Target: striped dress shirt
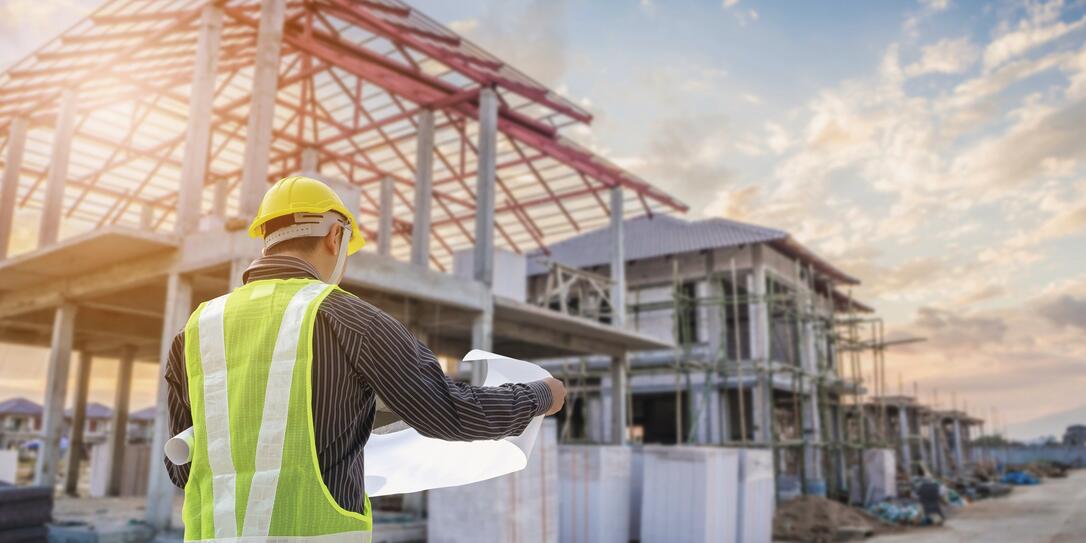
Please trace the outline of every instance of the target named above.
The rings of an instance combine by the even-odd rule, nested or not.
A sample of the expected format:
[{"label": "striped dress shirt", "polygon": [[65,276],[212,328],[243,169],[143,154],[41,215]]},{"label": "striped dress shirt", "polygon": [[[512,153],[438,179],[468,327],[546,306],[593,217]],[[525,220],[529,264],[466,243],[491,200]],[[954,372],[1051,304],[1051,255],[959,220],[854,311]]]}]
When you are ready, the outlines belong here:
[{"label": "striped dress shirt", "polygon": [[[434,354],[398,321],[354,295],[335,289],[319,306],[315,320],[312,371],[314,432],[322,477],[331,494],[344,509],[364,513],[364,447],[373,429],[377,398],[424,436],[453,441],[496,439],[521,433],[533,417],[543,414],[552,403],[549,388],[542,382],[485,387],[478,387],[451,380],[442,370]],[[171,432],[176,435],[192,425],[185,365],[184,330],[173,338],[166,373]],[[245,283],[269,279],[318,278],[316,270],[305,260],[289,256],[263,256],[252,263],[243,276]],[[189,465],[177,466],[165,460],[173,484],[183,488],[188,479]]]}]

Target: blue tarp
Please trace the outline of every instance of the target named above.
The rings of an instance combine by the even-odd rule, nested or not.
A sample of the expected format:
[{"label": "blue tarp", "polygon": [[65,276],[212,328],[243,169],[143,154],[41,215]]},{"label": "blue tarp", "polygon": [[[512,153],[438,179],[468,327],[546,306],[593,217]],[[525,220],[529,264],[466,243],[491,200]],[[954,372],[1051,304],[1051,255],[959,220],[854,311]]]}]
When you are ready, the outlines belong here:
[{"label": "blue tarp", "polygon": [[1002,479],[1002,482],[1006,484],[1017,485],[1037,485],[1040,481],[1034,476],[1026,472],[1018,471],[1012,471],[1005,474]]}]

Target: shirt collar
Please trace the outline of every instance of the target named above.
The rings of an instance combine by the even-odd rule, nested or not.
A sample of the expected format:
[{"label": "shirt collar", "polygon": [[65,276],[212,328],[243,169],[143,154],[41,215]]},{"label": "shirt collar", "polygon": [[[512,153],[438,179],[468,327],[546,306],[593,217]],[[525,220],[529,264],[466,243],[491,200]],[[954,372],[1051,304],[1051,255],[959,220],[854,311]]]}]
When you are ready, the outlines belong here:
[{"label": "shirt collar", "polygon": [[318,272],[309,262],[298,257],[286,255],[267,255],[254,260],[243,273],[243,282],[248,283],[252,281],[271,279],[279,279],[302,278],[320,279]]}]

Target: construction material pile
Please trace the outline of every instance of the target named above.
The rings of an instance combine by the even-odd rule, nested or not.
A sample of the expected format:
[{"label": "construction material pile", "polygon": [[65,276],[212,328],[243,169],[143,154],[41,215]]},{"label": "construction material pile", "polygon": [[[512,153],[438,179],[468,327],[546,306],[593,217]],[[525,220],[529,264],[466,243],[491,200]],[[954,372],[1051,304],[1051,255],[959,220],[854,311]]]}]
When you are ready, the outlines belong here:
[{"label": "construction material pile", "polygon": [[47,533],[46,524],[51,521],[53,509],[53,496],[52,489],[43,486],[21,487],[0,483],[0,540],[6,543],[37,542],[46,540]]},{"label": "construction material pile", "polygon": [[859,539],[886,532],[895,531],[895,527],[885,523],[864,511],[822,497],[804,496],[778,505],[774,520],[773,536],[775,540],[814,543]]}]

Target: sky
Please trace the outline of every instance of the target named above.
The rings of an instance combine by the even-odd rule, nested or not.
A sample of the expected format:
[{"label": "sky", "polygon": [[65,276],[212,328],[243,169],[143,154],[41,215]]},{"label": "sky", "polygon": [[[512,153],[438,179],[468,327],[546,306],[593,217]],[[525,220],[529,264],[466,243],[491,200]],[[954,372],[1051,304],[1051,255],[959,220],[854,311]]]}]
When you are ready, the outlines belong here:
[{"label": "sky", "polygon": [[[1081,407],[1086,417],[1086,197],[1086,0],[975,3],[953,0],[816,2],[612,0],[418,0],[411,4],[593,112],[593,124],[571,130],[575,139],[689,203],[691,218],[722,217],[780,228],[864,282],[853,294],[878,310],[891,337],[926,337],[926,342],[898,348],[888,354],[890,390],[895,391],[899,373],[909,389],[916,381],[926,402],[937,389],[941,406],[949,408],[951,395],[979,416],[990,417],[995,406],[1001,423],[1021,437],[1030,437],[1028,420]],[[0,30],[5,31],[0,67],[11,64],[91,10],[96,1],[4,0],[0,2]],[[100,368],[104,388],[93,393],[109,404],[107,363]],[[0,346],[0,376],[14,357]],[[154,368],[148,368],[142,380],[149,388]]]}]

